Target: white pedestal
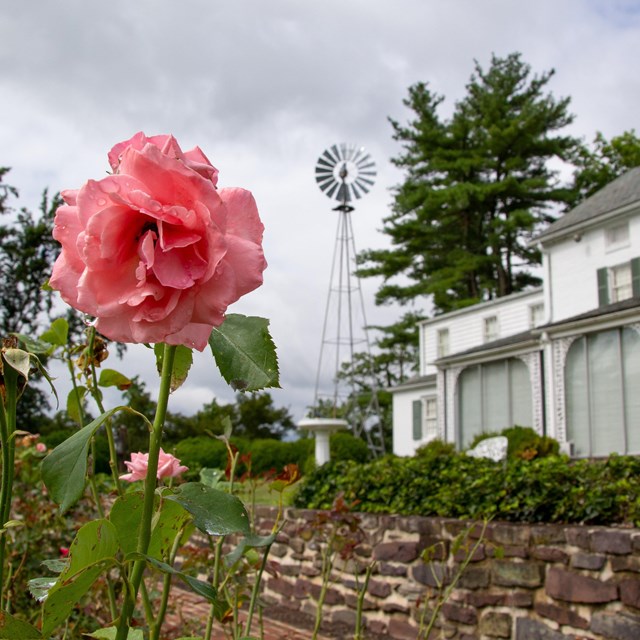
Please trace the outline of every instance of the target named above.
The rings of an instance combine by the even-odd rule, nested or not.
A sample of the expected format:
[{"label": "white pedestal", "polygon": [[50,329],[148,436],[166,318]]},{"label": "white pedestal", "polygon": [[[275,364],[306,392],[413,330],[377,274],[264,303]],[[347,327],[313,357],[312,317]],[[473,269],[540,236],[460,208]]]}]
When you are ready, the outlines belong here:
[{"label": "white pedestal", "polygon": [[330,445],[329,438],[331,433],[348,428],[348,422],[344,420],[324,418],[307,418],[298,422],[297,429],[308,431],[315,434],[315,457],[316,463],[319,467],[330,460]]}]

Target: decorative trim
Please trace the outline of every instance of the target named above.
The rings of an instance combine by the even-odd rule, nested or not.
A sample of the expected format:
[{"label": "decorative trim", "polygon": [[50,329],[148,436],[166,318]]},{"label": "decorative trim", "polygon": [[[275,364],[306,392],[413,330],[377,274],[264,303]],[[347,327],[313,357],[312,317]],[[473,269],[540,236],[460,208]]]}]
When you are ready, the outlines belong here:
[{"label": "decorative trim", "polygon": [[518,359],[527,367],[529,374],[530,390],[532,402],[533,420],[532,428],[541,436],[543,432],[543,407],[544,399],[542,396],[542,379],[539,353],[541,352],[537,350],[528,353],[515,356]]},{"label": "decorative trim", "polygon": [[574,341],[583,335],[575,335],[573,336],[552,340],[554,378],[553,382],[554,386],[555,407],[554,408],[556,433],[555,438],[561,443],[567,443],[566,402],[565,377],[565,370],[566,358],[569,350]]}]

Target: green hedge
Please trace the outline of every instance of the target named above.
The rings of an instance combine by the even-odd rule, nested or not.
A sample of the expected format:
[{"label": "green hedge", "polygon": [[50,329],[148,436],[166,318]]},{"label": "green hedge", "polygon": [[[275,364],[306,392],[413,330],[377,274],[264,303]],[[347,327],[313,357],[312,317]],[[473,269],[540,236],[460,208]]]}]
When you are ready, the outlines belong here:
[{"label": "green hedge", "polygon": [[364,512],[463,518],[484,518],[520,522],[615,524],[629,523],[640,526],[640,459],[632,456],[612,456],[605,460],[595,461],[582,460],[572,461],[567,456],[550,456],[528,460],[516,458],[501,462],[474,458],[444,448],[438,453],[434,448],[431,454],[427,451],[413,458],[401,458],[390,456],[365,464],[343,461],[330,462],[305,477],[296,498],[296,507],[329,509],[338,493],[342,493],[348,502],[359,500],[357,509]]}]

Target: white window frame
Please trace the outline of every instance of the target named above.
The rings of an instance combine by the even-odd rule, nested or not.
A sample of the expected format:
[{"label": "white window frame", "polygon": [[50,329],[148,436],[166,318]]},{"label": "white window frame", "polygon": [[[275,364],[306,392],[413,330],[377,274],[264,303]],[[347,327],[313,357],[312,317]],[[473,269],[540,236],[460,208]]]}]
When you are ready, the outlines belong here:
[{"label": "white window frame", "polygon": [[427,438],[431,439],[437,437],[438,433],[438,421],[437,402],[437,398],[433,396],[423,397],[423,407],[424,425],[423,438]]},{"label": "white window frame", "polygon": [[437,330],[436,337],[437,342],[436,347],[436,352],[438,358],[446,357],[450,352],[450,335],[449,328],[445,327]]},{"label": "white window frame", "polygon": [[630,239],[629,222],[627,221],[605,228],[605,252],[612,252],[622,248],[627,248],[630,244]]},{"label": "white window frame", "polygon": [[483,339],[484,343],[491,342],[499,338],[499,332],[498,315],[493,315],[491,316],[487,316],[483,318]]},{"label": "white window frame", "polygon": [[633,296],[632,273],[632,269],[630,261],[621,264],[613,266],[609,268],[609,287],[610,299],[612,303],[628,299]]},{"label": "white window frame", "polygon": [[545,317],[544,303],[537,303],[529,306],[529,324],[530,328],[534,328],[543,324]]}]

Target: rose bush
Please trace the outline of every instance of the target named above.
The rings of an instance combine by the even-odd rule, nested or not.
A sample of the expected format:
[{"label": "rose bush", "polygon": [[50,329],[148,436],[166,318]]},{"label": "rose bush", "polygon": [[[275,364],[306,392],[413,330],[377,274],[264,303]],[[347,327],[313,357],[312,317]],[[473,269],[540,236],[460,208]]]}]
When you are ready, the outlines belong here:
[{"label": "rose bush", "polygon": [[[123,462],[127,468],[129,473],[120,476],[120,479],[132,482],[146,479],[149,461],[149,453],[131,453],[131,460]],[[166,453],[161,447],[159,451],[158,467],[156,476],[158,480],[170,477],[176,477],[189,470],[186,466],[180,464],[180,460],[174,456]]]},{"label": "rose bush", "polygon": [[96,330],[114,341],[134,343],[163,343],[204,349],[213,327],[222,324],[227,306],[260,285],[266,263],[261,246],[263,229],[254,199],[250,192],[239,188],[217,188],[218,172],[199,148],[184,152],[171,135],[147,137],[139,132],[130,139],[114,146],[108,157],[114,173],[100,180],[89,180],[78,190],[62,191],[64,203],[56,212],[54,236],[63,246],[49,282],[69,305],[96,318]]}]

